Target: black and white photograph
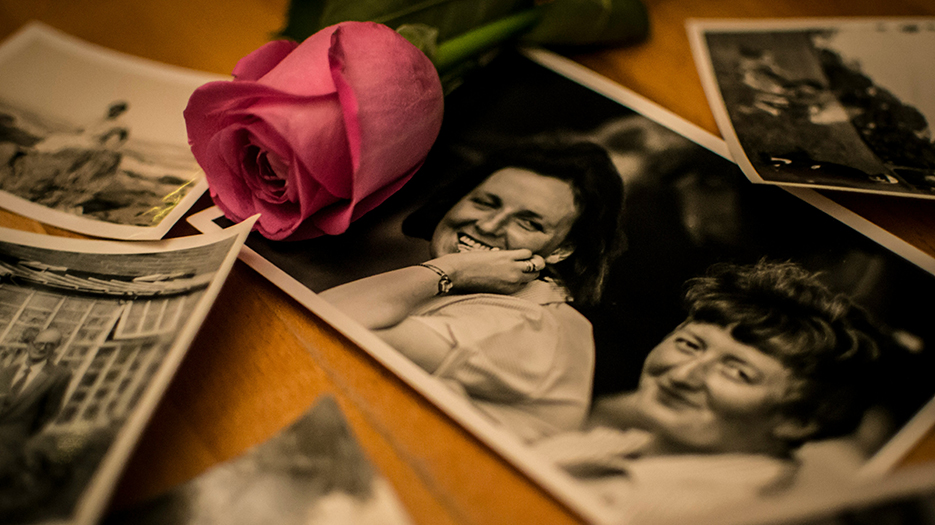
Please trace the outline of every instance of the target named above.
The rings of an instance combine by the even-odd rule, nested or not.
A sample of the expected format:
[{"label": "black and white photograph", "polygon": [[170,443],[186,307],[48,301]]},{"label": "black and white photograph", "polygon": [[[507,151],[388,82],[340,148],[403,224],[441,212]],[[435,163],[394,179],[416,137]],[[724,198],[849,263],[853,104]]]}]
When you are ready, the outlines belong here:
[{"label": "black and white photograph", "polygon": [[226,277],[251,224],[244,224],[223,233],[154,243],[131,244],[58,238],[3,229],[0,244],[0,520],[4,523],[93,522],[99,514],[136,439],[188,347]]},{"label": "black and white photograph", "polygon": [[935,19],[854,19],[806,19],[742,21],[697,20],[688,24],[694,58],[712,111],[732,154],[750,180],[756,182],[876,193],[935,199],[935,145],[932,126],[935,121]]},{"label": "black and white photograph", "polygon": [[206,189],[204,177],[188,146],[182,112],[193,89],[206,82],[217,80],[218,76],[171,67],[93,46],[38,23],[29,24],[0,45],[0,206],[20,214],[54,226],[94,236],[119,239],[160,239]]},{"label": "black and white photograph", "polygon": [[361,448],[337,401],[330,395],[318,399],[302,417],[266,441],[147,502],[111,513],[101,522],[106,525],[130,524],[135,525],[190,525],[214,523],[233,525],[272,523],[283,525],[407,525],[411,522],[388,481],[379,473]]},{"label": "black and white photograph", "polygon": [[[717,514],[760,500],[857,483],[890,471],[933,418],[924,408],[935,392],[928,375],[935,338],[927,304],[935,291],[935,260],[812,191],[749,183],[718,139],[589,70],[542,49],[503,53],[447,96],[443,129],[424,166],[405,187],[342,234],[298,242],[273,242],[251,233],[241,259],[334,326],[587,520],[599,523],[665,523]],[[231,223],[214,207],[188,219],[202,231],[218,230]]]}]

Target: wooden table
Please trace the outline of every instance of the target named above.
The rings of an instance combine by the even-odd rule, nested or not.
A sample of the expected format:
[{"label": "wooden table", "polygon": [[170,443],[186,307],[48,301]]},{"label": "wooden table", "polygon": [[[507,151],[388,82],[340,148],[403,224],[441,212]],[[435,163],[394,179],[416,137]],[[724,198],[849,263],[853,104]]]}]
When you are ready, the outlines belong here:
[{"label": "wooden table", "polygon": [[[368,455],[394,486],[414,522],[427,524],[578,523],[582,521],[497,456],[373,360],[247,266],[238,262],[139,444],[117,488],[113,506],[124,506],[158,493],[262,441],[295,419],[325,392],[335,395]],[[0,37],[5,37],[30,19],[38,19],[78,37],[114,49],[176,65],[228,75],[237,60],[265,42],[283,23],[287,0],[149,0],[141,3],[112,0],[1,0],[0,5]],[[652,20],[652,37],[640,45],[600,50],[573,58],[713,133],[718,133],[691,56],[683,22],[692,17],[752,17],[890,15],[910,16],[935,15],[935,4],[930,0],[773,0],[765,3],[746,0],[646,0]],[[827,191],[836,200],[935,257],[935,202]],[[1,226],[59,235],[74,235],[0,210]],[[913,463],[935,458],[935,435],[929,435],[906,460]],[[196,233],[180,223],[169,236]],[[210,205],[204,197],[196,209]]]}]

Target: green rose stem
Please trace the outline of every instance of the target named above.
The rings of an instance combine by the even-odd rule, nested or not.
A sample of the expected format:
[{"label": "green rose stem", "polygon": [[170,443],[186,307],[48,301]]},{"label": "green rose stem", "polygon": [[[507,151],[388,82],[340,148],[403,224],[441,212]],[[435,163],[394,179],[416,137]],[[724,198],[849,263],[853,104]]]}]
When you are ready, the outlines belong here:
[{"label": "green rose stem", "polygon": [[541,14],[538,9],[532,8],[500,19],[491,23],[479,27],[438,44],[434,56],[433,61],[439,73],[443,74],[466,60],[511,38],[527,30],[539,21]]},{"label": "green rose stem", "polygon": [[428,10],[434,7],[444,5],[450,2],[450,0],[429,0],[403,8],[384,17],[374,17],[372,21],[393,27],[398,24],[393,23],[401,19],[404,20],[409,15]]}]

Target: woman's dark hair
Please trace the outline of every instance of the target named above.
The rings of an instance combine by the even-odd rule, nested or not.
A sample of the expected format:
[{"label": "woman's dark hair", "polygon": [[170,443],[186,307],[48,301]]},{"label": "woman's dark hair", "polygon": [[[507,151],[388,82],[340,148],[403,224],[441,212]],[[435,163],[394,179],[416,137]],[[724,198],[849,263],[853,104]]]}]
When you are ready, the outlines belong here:
[{"label": "woman's dark hair", "polygon": [[817,275],[792,262],[771,262],[763,260],[754,265],[717,264],[711,267],[706,276],[690,280],[685,298],[689,321],[713,324],[726,328],[736,341],[755,348],[777,359],[792,372],[793,383],[784,400],[785,413],[802,421],[817,424],[817,431],[806,439],[817,439],[843,435],[855,430],[870,402],[872,365],[879,357],[880,333],[864,310],[843,295],[834,293],[818,279]]},{"label": "woman's dark hair", "polygon": [[568,182],[572,187],[579,215],[566,238],[574,247],[574,252],[564,260],[548,267],[544,272],[561,281],[578,304],[587,305],[600,301],[604,282],[612,263],[625,247],[625,236],[622,229],[623,213],[623,182],[605,149],[591,142],[560,143],[553,142],[524,145],[498,151],[460,177],[404,220],[403,231],[406,235],[430,240],[437,225],[445,214],[461,199],[495,172],[508,167],[520,168]]}]

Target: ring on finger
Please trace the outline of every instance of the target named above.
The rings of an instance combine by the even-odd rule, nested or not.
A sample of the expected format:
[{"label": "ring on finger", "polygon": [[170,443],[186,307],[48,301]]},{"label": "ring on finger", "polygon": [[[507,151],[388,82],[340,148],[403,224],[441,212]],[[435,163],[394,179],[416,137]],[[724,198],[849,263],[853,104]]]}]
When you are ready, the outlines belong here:
[{"label": "ring on finger", "polygon": [[531,260],[527,260],[526,262],[525,260],[526,265],[524,269],[524,273],[533,273],[537,271],[535,263]]}]

